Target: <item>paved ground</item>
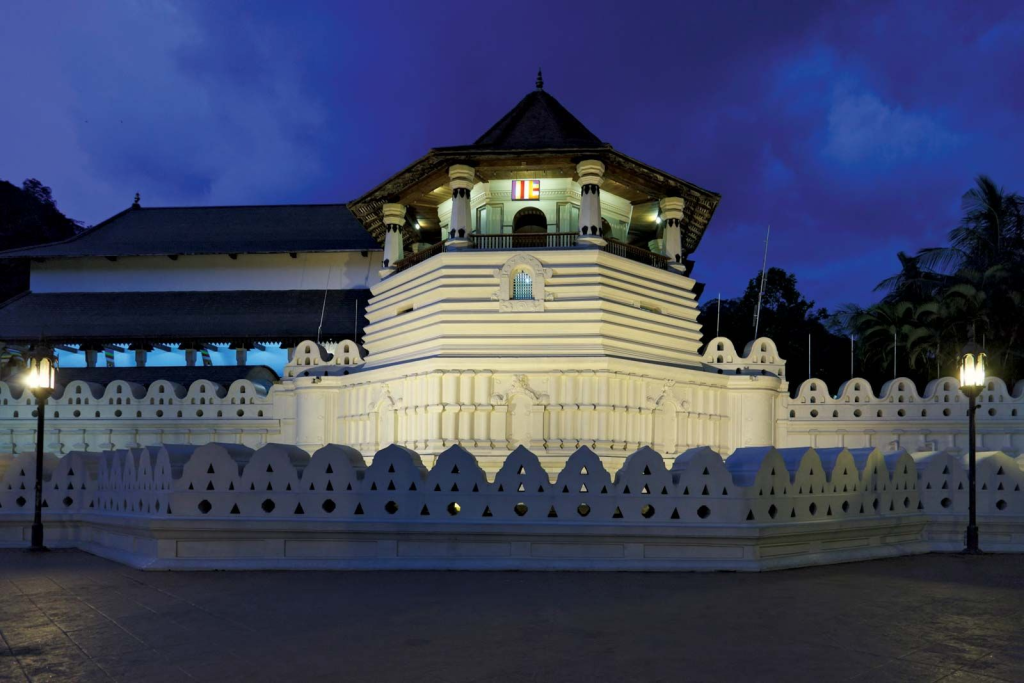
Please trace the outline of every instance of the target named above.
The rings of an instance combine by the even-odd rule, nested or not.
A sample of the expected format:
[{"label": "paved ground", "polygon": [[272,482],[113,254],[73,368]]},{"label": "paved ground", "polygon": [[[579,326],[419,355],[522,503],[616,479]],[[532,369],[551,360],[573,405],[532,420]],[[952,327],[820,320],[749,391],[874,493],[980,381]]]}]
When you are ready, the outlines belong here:
[{"label": "paved ground", "polygon": [[515,573],[413,572],[385,573],[143,573],[73,550],[40,555],[0,549],[0,680],[143,681],[384,681],[783,681],[1024,681],[1024,557],[990,556],[972,559],[937,555],[763,574]]}]

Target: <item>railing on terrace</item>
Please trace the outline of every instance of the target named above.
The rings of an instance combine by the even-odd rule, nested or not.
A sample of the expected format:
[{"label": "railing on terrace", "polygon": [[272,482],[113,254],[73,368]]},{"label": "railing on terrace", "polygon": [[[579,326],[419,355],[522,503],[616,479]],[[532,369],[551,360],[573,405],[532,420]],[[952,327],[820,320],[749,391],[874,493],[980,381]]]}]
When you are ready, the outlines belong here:
[{"label": "railing on terrace", "polygon": [[[473,242],[469,248],[484,251],[555,249],[575,248],[578,244],[578,233],[530,233],[508,234],[487,234],[471,233],[470,238]],[[603,250],[607,253],[665,270],[671,261],[669,257],[652,252],[644,248],[632,245],[608,237]],[[400,272],[426,260],[435,255],[448,250],[446,242],[440,242],[406,257],[395,264],[396,272]]]},{"label": "railing on terrace", "polygon": [[407,269],[435,255],[446,251],[446,242],[440,242],[406,257],[394,264],[395,270],[397,272]]},{"label": "railing on terrace", "polygon": [[471,238],[474,242],[477,249],[485,251],[493,251],[527,249],[558,249],[575,247],[577,243],[578,233],[529,233],[507,234],[488,234],[472,233]]},{"label": "railing on terrace", "polygon": [[607,243],[603,249],[605,252],[631,260],[653,266],[660,269],[667,269],[671,259],[666,256],[652,252],[646,249],[632,245],[610,238],[606,238]]}]

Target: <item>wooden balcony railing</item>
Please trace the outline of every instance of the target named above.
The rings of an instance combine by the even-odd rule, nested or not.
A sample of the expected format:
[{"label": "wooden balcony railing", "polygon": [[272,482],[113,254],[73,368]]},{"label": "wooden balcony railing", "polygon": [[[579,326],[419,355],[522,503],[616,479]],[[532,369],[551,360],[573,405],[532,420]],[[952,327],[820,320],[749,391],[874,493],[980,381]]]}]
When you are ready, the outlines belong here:
[{"label": "wooden balcony railing", "polygon": [[[577,246],[578,233],[551,233],[485,234],[471,233],[472,245],[468,248],[484,251],[558,249],[573,248]],[[602,248],[605,252],[664,270],[668,268],[671,258],[650,251],[644,248],[629,244],[610,238],[606,238],[607,244]],[[395,272],[400,272],[426,260],[435,255],[447,251],[447,242],[440,242],[406,257],[395,264]]]},{"label": "wooden balcony railing", "polygon": [[576,247],[578,234],[574,233],[529,233],[507,234],[488,234],[472,233],[471,237],[477,249],[485,251],[517,250],[526,249],[560,249]]},{"label": "wooden balcony railing", "polygon": [[644,248],[629,244],[610,238],[606,238],[607,243],[603,250],[608,253],[659,268],[667,270],[671,259],[666,256],[652,252]]},{"label": "wooden balcony railing", "polygon": [[433,256],[446,251],[446,242],[440,242],[430,247],[410,255],[395,263],[395,271],[400,272],[428,259]]}]

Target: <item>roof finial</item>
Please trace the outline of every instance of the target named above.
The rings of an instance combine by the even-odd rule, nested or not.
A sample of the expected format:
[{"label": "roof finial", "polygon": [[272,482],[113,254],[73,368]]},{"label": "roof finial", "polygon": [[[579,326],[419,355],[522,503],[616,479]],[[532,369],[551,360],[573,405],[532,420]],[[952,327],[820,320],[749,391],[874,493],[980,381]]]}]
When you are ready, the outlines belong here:
[{"label": "roof finial", "polygon": [[136,191],[132,207],[130,207],[134,209],[141,208],[140,201],[140,194]]},{"label": "roof finial", "polygon": [[543,78],[541,69],[539,68],[535,84],[537,90],[543,90]]}]

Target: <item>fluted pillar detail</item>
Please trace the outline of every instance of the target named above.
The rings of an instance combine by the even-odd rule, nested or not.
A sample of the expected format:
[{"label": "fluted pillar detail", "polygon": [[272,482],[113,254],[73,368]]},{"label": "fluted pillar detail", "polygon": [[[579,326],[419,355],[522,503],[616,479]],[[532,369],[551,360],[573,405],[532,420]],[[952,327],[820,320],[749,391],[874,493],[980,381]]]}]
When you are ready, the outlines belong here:
[{"label": "fluted pillar detail", "polygon": [[659,205],[663,228],[663,243],[664,255],[670,258],[670,268],[683,274],[686,269],[683,263],[683,254],[681,232],[685,203],[683,199],[678,197],[667,197],[660,200]]},{"label": "fluted pillar detail", "polygon": [[382,277],[385,277],[395,271],[395,264],[404,257],[404,246],[402,230],[406,220],[406,205],[390,203],[383,206],[383,220],[386,232],[384,249]]},{"label": "fluted pillar detail", "polygon": [[600,188],[603,183],[605,168],[604,164],[598,160],[586,160],[577,164],[577,171],[581,188],[581,197],[579,223],[580,241],[602,247],[606,242],[602,239],[602,226],[600,192]]},{"label": "fluted pillar detail", "polygon": [[470,195],[475,181],[475,172],[473,168],[466,165],[457,164],[449,167],[450,185],[452,189],[452,208],[449,226],[449,247],[456,247],[468,244],[470,235],[473,231],[470,202]]}]

